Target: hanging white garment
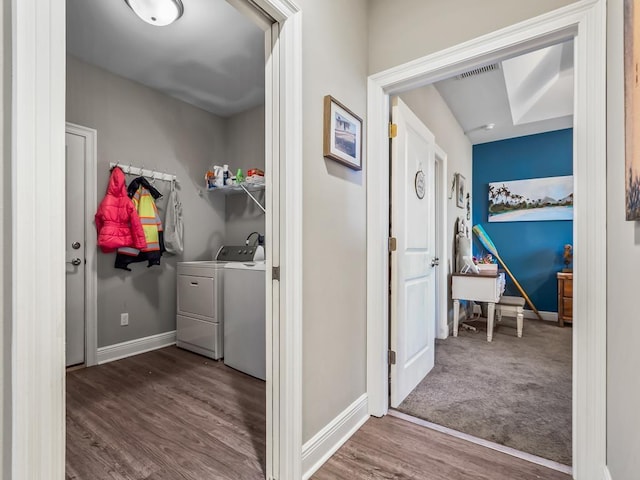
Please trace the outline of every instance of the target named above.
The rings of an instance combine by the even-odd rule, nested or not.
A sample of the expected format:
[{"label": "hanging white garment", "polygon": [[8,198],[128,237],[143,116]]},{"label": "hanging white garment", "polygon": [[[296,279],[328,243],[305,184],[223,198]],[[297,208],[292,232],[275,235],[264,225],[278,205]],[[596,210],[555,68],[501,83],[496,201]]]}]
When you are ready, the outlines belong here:
[{"label": "hanging white garment", "polygon": [[165,248],[168,253],[175,254],[182,254],[184,245],[183,240],[183,233],[184,229],[183,224],[182,207],[175,189],[175,181],[171,183],[171,191],[168,199],[164,230],[164,238]]}]

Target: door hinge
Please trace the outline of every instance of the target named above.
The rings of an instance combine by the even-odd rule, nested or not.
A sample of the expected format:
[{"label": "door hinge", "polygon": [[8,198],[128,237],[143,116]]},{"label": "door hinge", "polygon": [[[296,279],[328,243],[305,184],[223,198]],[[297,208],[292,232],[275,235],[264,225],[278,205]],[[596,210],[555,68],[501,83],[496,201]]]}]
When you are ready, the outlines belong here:
[{"label": "door hinge", "polygon": [[393,252],[396,251],[397,247],[397,241],[396,237],[390,237],[388,242],[389,252]]},{"label": "door hinge", "polygon": [[280,268],[279,266],[275,266],[273,267],[272,268],[272,280],[275,280],[280,281]]},{"label": "door hinge", "polygon": [[388,364],[391,365],[395,365],[396,363],[396,352],[392,350],[389,350],[388,353]]},{"label": "door hinge", "polygon": [[397,137],[397,124],[393,123],[389,123],[389,138],[392,139],[396,137]]}]

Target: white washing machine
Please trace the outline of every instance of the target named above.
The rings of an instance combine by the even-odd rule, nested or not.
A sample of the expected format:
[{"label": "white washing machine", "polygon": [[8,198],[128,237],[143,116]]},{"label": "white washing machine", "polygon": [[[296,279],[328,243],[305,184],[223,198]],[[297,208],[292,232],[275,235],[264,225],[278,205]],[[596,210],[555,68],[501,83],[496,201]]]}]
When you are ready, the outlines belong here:
[{"label": "white washing machine", "polygon": [[176,328],[176,346],[218,360],[224,356],[223,339],[224,339],[223,280],[224,267],[229,263],[236,262],[249,262],[260,259],[264,259],[264,250],[261,246],[224,246],[220,248],[214,261],[178,262],[177,267],[177,305]]},{"label": "white washing machine", "polygon": [[230,262],[224,266],[224,363],[235,369],[266,381],[266,339],[265,335],[266,327],[266,273],[265,262]]}]

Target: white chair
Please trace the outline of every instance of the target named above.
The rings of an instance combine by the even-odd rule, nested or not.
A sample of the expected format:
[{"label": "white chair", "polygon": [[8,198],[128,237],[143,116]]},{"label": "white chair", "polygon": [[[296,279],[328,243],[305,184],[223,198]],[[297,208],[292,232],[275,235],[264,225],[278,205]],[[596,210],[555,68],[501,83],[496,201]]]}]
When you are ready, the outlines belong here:
[{"label": "white chair", "polygon": [[521,297],[509,296],[502,296],[499,301],[495,306],[495,311],[497,322],[501,321],[503,315],[515,317],[517,321],[517,337],[521,338],[523,331],[523,308],[525,304],[525,300]]}]

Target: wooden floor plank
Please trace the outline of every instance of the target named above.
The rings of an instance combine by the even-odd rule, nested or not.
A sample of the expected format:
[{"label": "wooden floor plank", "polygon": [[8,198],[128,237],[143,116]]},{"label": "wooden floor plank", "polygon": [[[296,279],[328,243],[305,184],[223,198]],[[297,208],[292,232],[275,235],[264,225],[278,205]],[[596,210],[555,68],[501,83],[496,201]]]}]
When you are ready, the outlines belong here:
[{"label": "wooden floor plank", "polygon": [[312,478],[316,480],[375,480],[379,479],[412,480],[570,480],[570,476],[448,435],[389,416],[381,418],[371,418]]}]

